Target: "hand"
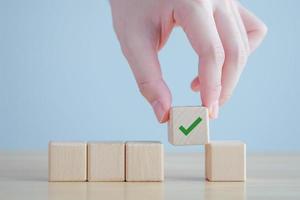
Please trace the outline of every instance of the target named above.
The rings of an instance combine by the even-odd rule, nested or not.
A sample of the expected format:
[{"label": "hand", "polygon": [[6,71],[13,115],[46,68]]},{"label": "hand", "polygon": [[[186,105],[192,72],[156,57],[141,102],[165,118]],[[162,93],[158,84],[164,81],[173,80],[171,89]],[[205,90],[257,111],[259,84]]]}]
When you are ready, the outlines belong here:
[{"label": "hand", "polygon": [[191,88],[195,91],[200,91],[202,104],[209,109],[210,118],[217,118],[220,105],[227,101],[231,96],[240,76],[249,55],[262,41],[267,31],[266,26],[256,17],[235,0],[110,0],[112,12],[114,28],[121,45],[122,50],[130,65],[135,77],[141,93],[148,101],[152,106],[157,118],[160,122],[164,122],[168,120],[168,112],[171,106],[171,93],[163,79],[158,58],[158,52],[165,44],[174,26],[178,25],[182,27],[186,34],[193,48],[196,52],[200,59],[199,64],[199,72],[196,78],[191,82]]}]

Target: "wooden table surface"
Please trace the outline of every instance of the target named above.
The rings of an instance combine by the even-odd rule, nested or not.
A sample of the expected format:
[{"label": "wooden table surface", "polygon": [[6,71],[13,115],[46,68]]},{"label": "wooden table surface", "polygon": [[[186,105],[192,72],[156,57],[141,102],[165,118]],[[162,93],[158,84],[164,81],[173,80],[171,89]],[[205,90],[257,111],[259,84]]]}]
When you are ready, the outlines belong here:
[{"label": "wooden table surface", "polygon": [[159,200],[166,199],[179,200],[195,199],[199,200],[204,199],[228,199],[232,200],[237,199],[278,199],[282,200],[291,199],[300,199],[300,154],[251,154],[247,156],[247,180],[245,183],[241,182],[207,182],[204,178],[204,161],[202,153],[180,153],[166,154],[165,163],[165,181],[161,183],[141,183],[119,182],[112,183],[90,182],[81,182],[77,183],[67,182],[57,182],[49,183],[47,180],[47,153],[29,152],[0,152],[0,200],[7,200],[13,199],[30,200],[41,199],[56,200],[60,199],[69,200],[85,199],[94,200],[108,200],[112,199],[125,200]]}]

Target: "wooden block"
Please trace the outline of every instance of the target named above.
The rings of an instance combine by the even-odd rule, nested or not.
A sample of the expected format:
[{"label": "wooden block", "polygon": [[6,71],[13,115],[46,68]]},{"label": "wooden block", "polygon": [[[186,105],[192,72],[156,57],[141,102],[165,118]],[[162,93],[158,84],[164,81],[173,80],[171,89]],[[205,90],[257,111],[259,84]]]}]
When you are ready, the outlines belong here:
[{"label": "wooden block", "polygon": [[210,181],[246,181],[246,146],[243,142],[237,141],[213,141],[205,145],[205,169],[206,179]]},{"label": "wooden block", "polygon": [[127,142],[125,147],[126,151],[126,181],[164,181],[164,152],[163,145],[159,142],[148,142]]},{"label": "wooden block", "polygon": [[124,142],[89,142],[88,145],[88,181],[125,181],[125,146]]},{"label": "wooden block", "polygon": [[168,124],[168,140],[171,144],[176,145],[191,145],[204,144],[209,141],[209,124],[208,109],[204,107],[173,107],[170,111],[170,118]]},{"label": "wooden block", "polygon": [[49,161],[48,162],[49,166],[48,171],[49,169],[49,181],[87,181],[87,146],[85,142],[49,142],[48,157]]}]

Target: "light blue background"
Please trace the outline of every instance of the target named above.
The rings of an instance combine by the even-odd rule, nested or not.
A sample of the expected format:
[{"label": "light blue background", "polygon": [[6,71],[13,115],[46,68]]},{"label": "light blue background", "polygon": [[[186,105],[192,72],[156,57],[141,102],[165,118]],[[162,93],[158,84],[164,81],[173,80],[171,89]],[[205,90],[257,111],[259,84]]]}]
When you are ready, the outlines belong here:
[{"label": "light blue background", "polygon": [[[140,95],[126,61],[121,53],[118,42],[113,31],[108,1],[100,0],[0,0],[0,149],[46,149],[49,140],[162,140],[169,151],[196,151],[201,147],[173,147],[167,143],[167,127],[157,123],[150,107]],[[269,33],[262,46],[251,56],[234,95],[230,102],[222,108],[220,118],[211,123],[211,139],[237,139],[246,141],[249,151],[300,151],[299,110],[300,92],[299,40],[300,32],[300,1],[296,0],[280,1],[243,0],[244,5],[258,15],[269,26]],[[193,93],[189,88],[190,81],[197,72],[197,57],[191,48],[182,30],[178,28],[174,30],[168,43],[160,54],[161,62],[165,78],[173,94],[173,105],[196,105],[200,103],[198,94]]]}]

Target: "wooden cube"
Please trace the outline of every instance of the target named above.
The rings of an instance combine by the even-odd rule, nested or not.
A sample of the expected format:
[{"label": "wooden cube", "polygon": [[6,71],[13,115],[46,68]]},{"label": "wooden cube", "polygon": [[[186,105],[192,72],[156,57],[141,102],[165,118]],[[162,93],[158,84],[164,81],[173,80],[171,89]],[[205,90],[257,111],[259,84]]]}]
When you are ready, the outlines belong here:
[{"label": "wooden cube", "polygon": [[246,146],[243,142],[237,141],[214,141],[205,145],[205,169],[206,179],[210,181],[246,181]]},{"label": "wooden cube", "polygon": [[88,145],[88,181],[125,181],[125,146],[124,142],[89,142]]},{"label": "wooden cube", "polygon": [[87,181],[87,146],[85,142],[49,142],[48,159],[49,169],[48,167],[49,173],[49,181]]},{"label": "wooden cube", "polygon": [[209,125],[208,109],[204,107],[173,107],[170,111],[170,116],[168,124],[168,140],[171,144],[176,145],[191,145],[204,144],[209,141]]},{"label": "wooden cube", "polygon": [[126,181],[164,181],[164,152],[163,145],[159,142],[138,142],[127,142],[125,147],[126,151]]}]

